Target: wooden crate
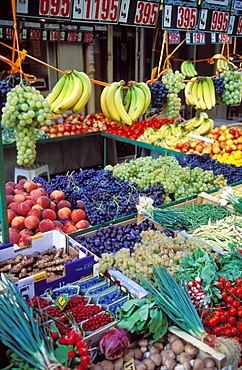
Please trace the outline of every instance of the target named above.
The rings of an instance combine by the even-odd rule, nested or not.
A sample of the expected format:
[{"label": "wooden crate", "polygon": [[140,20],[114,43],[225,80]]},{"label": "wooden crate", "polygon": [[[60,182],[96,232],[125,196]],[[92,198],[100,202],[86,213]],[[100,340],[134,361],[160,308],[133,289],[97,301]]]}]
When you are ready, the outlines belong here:
[{"label": "wooden crate", "polygon": [[175,334],[187,343],[189,343],[195,346],[199,349],[199,353],[196,357],[203,359],[207,357],[209,357],[213,358],[216,363],[216,366],[218,370],[234,370],[238,369],[238,365],[236,363],[232,366],[226,366],[226,356],[222,353],[211,347],[182,330],[174,326],[168,328],[169,331]]}]

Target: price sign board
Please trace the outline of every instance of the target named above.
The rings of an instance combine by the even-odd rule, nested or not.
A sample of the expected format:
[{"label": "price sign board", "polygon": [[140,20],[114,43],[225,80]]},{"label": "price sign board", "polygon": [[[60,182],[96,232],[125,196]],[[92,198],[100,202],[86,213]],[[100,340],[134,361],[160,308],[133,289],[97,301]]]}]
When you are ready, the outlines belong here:
[{"label": "price sign board", "polygon": [[203,45],[204,45],[206,41],[206,37],[205,33],[199,32],[190,32],[186,34],[186,44]]},{"label": "price sign board", "polygon": [[232,0],[230,16],[230,22],[229,27],[228,34],[236,36],[242,36],[242,1],[238,0]]},{"label": "price sign board", "polygon": [[122,24],[134,26],[139,27],[148,27],[150,28],[155,27],[159,16],[160,0],[142,0],[144,1],[136,0],[121,0],[120,12],[119,17],[119,23]]},{"label": "price sign board", "polygon": [[196,29],[198,13],[197,6],[197,1],[178,1],[166,0],[163,7],[162,16],[162,29],[183,30],[194,30]]},{"label": "price sign board", "polygon": [[232,36],[229,36],[226,34],[211,33],[211,44],[224,44],[222,43],[226,42],[230,44],[232,43]]},{"label": "price sign board", "polygon": [[24,2],[21,0],[17,0],[16,8],[17,12],[17,15],[34,18],[44,18],[60,20],[67,19],[65,20],[70,20],[71,14],[71,0],[25,0]]},{"label": "price sign board", "polygon": [[41,23],[39,22],[27,22],[27,21],[23,23],[22,34],[22,39],[33,40],[42,40],[42,36]]},{"label": "price sign board", "polygon": [[203,0],[201,4],[201,9],[199,10],[198,29],[200,31],[209,32],[228,33],[229,26],[230,20],[230,16],[231,0]]},{"label": "price sign board", "polygon": [[120,0],[73,0],[72,19],[76,21],[98,23],[102,22],[116,24],[118,23]]},{"label": "price sign board", "polygon": [[169,44],[178,44],[182,41],[180,41],[181,37],[180,39],[180,34],[179,32],[175,32],[169,31],[168,34],[168,40]]}]

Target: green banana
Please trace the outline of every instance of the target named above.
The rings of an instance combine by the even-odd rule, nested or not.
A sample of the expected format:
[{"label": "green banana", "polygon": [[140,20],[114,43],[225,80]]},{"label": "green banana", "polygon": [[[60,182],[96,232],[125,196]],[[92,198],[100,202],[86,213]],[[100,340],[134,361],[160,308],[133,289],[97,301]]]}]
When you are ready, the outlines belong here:
[{"label": "green banana", "polygon": [[124,109],[125,109],[127,113],[130,106],[131,100],[131,88],[129,87],[126,92],[126,93],[123,104],[124,105]]}]

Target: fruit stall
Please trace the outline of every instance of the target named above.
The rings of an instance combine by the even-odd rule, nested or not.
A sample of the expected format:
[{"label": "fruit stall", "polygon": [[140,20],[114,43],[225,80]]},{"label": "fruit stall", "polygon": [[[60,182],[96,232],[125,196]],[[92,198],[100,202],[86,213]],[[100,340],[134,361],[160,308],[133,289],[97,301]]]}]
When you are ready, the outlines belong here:
[{"label": "fruit stall", "polygon": [[[27,52],[18,50],[17,35],[13,47],[6,46],[14,51],[12,61],[0,55],[0,59],[10,64],[12,69],[9,77],[1,83],[1,106],[0,171],[7,176],[0,179],[0,215],[2,227],[2,242],[0,247],[0,356],[2,369],[89,370],[238,370],[242,365],[242,139],[242,125],[238,122],[217,126],[211,112],[218,106],[240,104],[242,84],[241,69],[230,56],[228,44],[224,41],[221,52],[205,61],[214,65],[215,76],[204,76],[199,70],[199,61],[180,60],[179,69],[173,71],[172,64],[177,49],[182,45],[183,41],[169,53],[168,31],[165,30],[158,67],[154,68],[148,81],[115,81],[108,83],[91,79],[84,71],[70,70],[62,71],[50,66],[62,75],[45,98],[32,84],[36,77],[22,71],[22,64]],[[31,179],[13,179],[13,167],[29,168],[37,162],[49,163],[51,178],[36,176]],[[93,84],[101,85],[100,104],[101,112],[84,115],[80,113],[90,99]],[[116,146],[118,142],[135,148],[136,154],[131,159],[119,161]],[[190,111],[192,116],[188,120],[181,116],[182,102]],[[156,155],[144,155],[144,150],[148,150]],[[233,53],[237,50],[234,42]]]}]

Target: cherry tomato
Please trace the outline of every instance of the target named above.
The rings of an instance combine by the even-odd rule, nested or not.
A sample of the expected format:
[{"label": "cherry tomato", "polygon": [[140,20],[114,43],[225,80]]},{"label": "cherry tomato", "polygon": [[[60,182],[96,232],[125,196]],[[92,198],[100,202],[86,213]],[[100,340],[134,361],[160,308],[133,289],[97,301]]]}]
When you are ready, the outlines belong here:
[{"label": "cherry tomato", "polygon": [[232,282],[230,281],[226,281],[224,284],[224,285],[226,288],[230,288],[232,286]]},{"label": "cherry tomato", "polygon": [[219,322],[219,318],[217,317],[210,317],[212,318],[208,318],[206,321],[206,324],[212,327],[216,326]]},{"label": "cherry tomato", "polygon": [[235,281],[236,285],[238,285],[242,284],[242,278],[236,278]]},{"label": "cherry tomato", "polygon": [[213,330],[213,334],[217,336],[220,336],[221,334],[221,327],[215,327]]},{"label": "cherry tomato", "polygon": [[232,306],[237,309],[240,307],[240,301],[236,299],[233,299],[231,303]]},{"label": "cherry tomato", "polygon": [[221,277],[218,278],[218,282],[220,282],[224,283],[225,282],[225,278],[221,276]]},{"label": "cherry tomato", "polygon": [[242,321],[238,321],[240,322],[237,322],[237,328],[240,333],[242,332]]},{"label": "cherry tomato", "polygon": [[231,329],[225,329],[224,331],[224,335],[227,337],[231,337]]},{"label": "cherry tomato", "polygon": [[220,323],[225,322],[227,321],[226,315],[223,314],[225,313],[220,313],[219,316],[219,322],[222,322]]},{"label": "cherry tomato", "polygon": [[228,309],[228,311],[229,315],[234,316],[238,313],[237,312],[236,308],[232,307]]},{"label": "cherry tomato", "polygon": [[231,336],[235,337],[238,333],[238,331],[236,327],[232,327],[230,330],[231,330]]},{"label": "cherry tomato", "polygon": [[222,289],[223,287],[223,283],[222,282],[218,282],[216,286],[218,289]]},{"label": "cherry tomato", "polygon": [[237,286],[235,289],[235,295],[239,297],[242,296],[242,287],[241,286]]},{"label": "cherry tomato", "polygon": [[233,297],[232,296],[228,295],[229,296],[225,296],[224,300],[226,301],[224,302],[231,303],[233,299]]},{"label": "cherry tomato", "polygon": [[233,316],[229,316],[227,320],[229,324],[234,325],[238,322],[237,321],[235,317]]},{"label": "cherry tomato", "polygon": [[242,317],[242,307],[239,307],[237,310],[237,315],[241,317]]}]

